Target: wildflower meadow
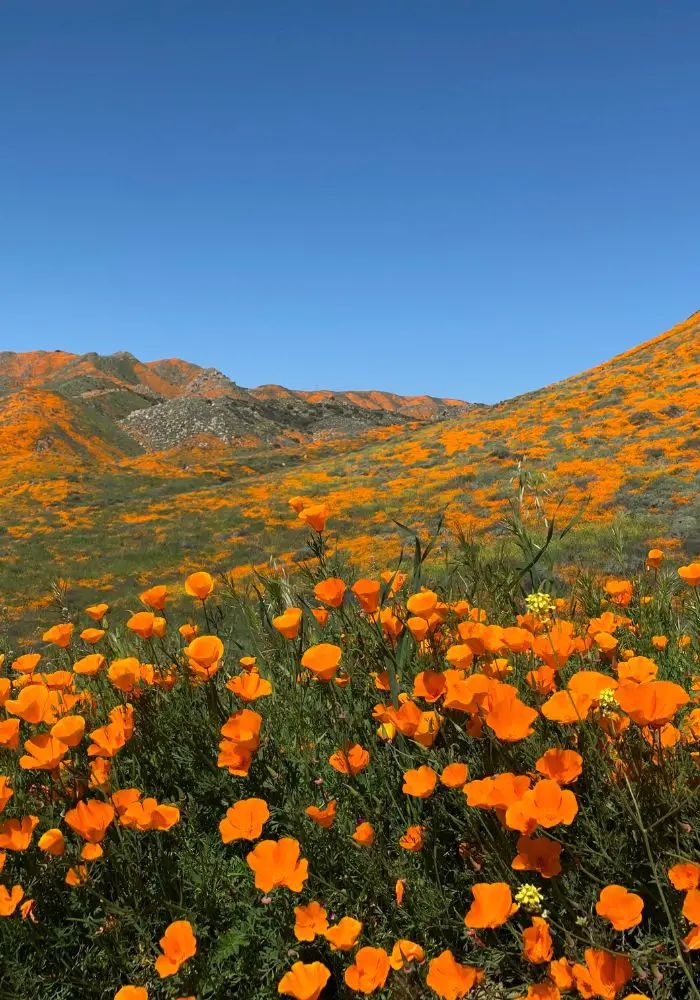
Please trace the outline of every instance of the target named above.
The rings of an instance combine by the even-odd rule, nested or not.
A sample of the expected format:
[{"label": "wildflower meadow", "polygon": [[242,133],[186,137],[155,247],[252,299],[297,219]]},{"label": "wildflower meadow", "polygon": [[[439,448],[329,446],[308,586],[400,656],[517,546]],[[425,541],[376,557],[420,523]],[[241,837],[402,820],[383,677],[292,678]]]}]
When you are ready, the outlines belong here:
[{"label": "wildflower meadow", "polygon": [[0,679],[0,996],[10,998],[134,1000],[188,1000],[341,997],[558,1000],[564,998],[700,1000],[700,562],[679,565],[660,547],[625,576],[557,565],[557,545],[574,526],[539,507],[535,524],[513,515],[509,544],[496,549],[462,536],[446,543],[416,537],[394,560],[366,575],[337,545],[332,510],[322,499],[292,497],[288,518],[309,536],[297,569],[256,572],[246,584],[195,566],[178,589],[154,582],[126,607],[57,607],[54,624],[34,647],[6,648]]}]

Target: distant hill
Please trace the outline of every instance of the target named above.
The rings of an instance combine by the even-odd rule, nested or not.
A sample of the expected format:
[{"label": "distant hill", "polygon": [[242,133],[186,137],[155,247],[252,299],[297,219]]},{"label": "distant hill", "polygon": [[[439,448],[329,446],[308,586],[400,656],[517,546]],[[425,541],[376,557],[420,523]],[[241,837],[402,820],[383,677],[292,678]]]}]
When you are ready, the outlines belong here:
[{"label": "distant hill", "polygon": [[561,519],[588,505],[577,556],[601,569],[620,570],[609,527],[625,516],[637,556],[652,541],[700,557],[700,313],[664,334],[579,375],[489,407],[427,397],[407,398],[380,392],[301,392],[270,385],[245,390],[220,373],[175,359],[142,363],[129,354],[77,356],[60,352],[0,355],[0,593],[11,620],[52,601],[51,581],[62,576],[76,602],[100,592],[109,601],[143,583],[173,580],[195,567],[228,572],[237,580],[273,556],[290,564],[299,555],[304,534],[286,504],[294,494],[326,498],[332,511],[331,527],[345,549],[370,567],[390,565],[403,538],[393,519],[422,529],[445,509],[451,528],[497,533],[519,464],[545,477],[543,489],[562,499]]}]

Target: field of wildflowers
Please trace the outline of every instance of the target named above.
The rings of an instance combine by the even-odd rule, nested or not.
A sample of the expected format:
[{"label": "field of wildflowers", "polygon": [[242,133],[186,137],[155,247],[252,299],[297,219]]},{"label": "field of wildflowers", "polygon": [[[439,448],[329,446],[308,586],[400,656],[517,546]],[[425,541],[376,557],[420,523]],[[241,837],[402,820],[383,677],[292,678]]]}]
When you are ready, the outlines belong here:
[{"label": "field of wildflowers", "polygon": [[135,1000],[292,997],[296,1000],[370,995],[401,1000],[612,998],[700,999],[700,562],[674,565],[665,550],[653,547],[633,574],[556,574],[556,547],[572,529],[537,504],[535,521],[514,511],[510,551],[486,551],[463,536],[436,558],[435,535],[372,577],[356,571],[334,536],[327,503],[296,495],[287,518],[309,532],[306,561],[295,573],[259,574],[242,594],[230,579],[197,569],[176,589],[152,581],[127,612],[102,603],[59,609],[35,649],[6,650],[0,680],[0,996],[11,998]]}]

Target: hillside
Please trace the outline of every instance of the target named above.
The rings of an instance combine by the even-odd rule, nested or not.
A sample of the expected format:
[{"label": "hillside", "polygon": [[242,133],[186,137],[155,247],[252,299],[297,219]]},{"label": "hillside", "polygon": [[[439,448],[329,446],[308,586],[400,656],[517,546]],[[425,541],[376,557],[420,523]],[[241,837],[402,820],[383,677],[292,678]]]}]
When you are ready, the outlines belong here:
[{"label": "hillside", "polygon": [[50,603],[50,581],[60,576],[68,580],[78,601],[83,587],[111,593],[204,566],[243,577],[253,565],[264,564],[272,551],[292,561],[304,537],[286,507],[289,495],[326,497],[349,551],[369,565],[390,558],[398,531],[392,519],[423,526],[446,507],[451,525],[477,531],[497,528],[518,462],[546,474],[549,488],[564,493],[563,517],[589,499],[587,515],[592,530],[604,530],[621,512],[638,516],[642,543],[656,539],[697,556],[700,545],[700,313],[657,338],[582,374],[493,406],[468,407],[441,400],[428,404],[429,419],[415,420],[420,401],[403,402],[387,393],[300,393],[268,386],[246,391],[217,372],[172,359],[143,365],[130,355],[0,355],[0,443],[4,462],[1,491],[0,585],[10,618],[22,613],[38,593]]}]

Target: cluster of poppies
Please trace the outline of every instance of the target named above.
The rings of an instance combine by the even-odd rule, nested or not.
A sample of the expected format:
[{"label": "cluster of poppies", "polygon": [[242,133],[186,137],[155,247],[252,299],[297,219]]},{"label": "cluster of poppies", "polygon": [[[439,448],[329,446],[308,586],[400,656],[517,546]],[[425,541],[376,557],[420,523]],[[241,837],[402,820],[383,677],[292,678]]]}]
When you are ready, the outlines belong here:
[{"label": "cluster of poppies", "polygon": [[[640,760],[626,751],[628,737],[647,752],[646,762],[670,782],[669,755],[684,753],[692,769],[700,757],[700,684],[697,669],[697,636],[689,632],[643,636],[629,609],[650,605],[654,594],[638,595],[631,580],[608,578],[601,587],[604,608],[584,617],[567,602],[543,592],[529,593],[512,621],[496,624],[485,609],[419,585],[410,593],[406,573],[395,569],[351,583],[326,572],[323,550],[313,586],[264,616],[270,662],[260,664],[260,655],[232,655],[209,612],[216,581],[204,570],[189,575],[184,588],[201,618],[173,629],[167,612],[170,589],[158,584],[139,595],[143,608],[124,620],[134,655],[110,657],[108,606],[102,602],[84,610],[92,624],[79,631],[75,621],[63,621],[43,633],[44,649],[10,658],[0,682],[0,747],[13,773],[0,775],[0,872],[10,851],[65,865],[64,883],[79,891],[120,829],[165,834],[187,819],[178,804],[158,801],[144,789],[120,786],[114,760],[127,753],[139,723],[139,702],[147,690],[165,698],[180,684],[208,704],[221,736],[211,762],[231,776],[231,805],[219,821],[220,850],[242,851],[251,883],[262,896],[292,894],[295,903],[289,943],[326,949],[324,960],[292,961],[276,983],[279,993],[301,1000],[319,999],[332,978],[354,993],[371,994],[390,986],[392,976],[409,976],[443,1000],[462,998],[488,979],[488,969],[474,959],[486,934],[514,934],[525,966],[522,998],[556,1000],[569,990],[584,998],[643,998],[649,994],[624,992],[639,971],[630,955],[587,932],[578,954],[556,952],[562,923],[570,918],[556,884],[565,864],[577,864],[574,827],[582,811],[597,808],[581,788],[590,751],[606,764],[609,781],[631,788],[641,780]],[[414,822],[407,823],[390,847],[395,857],[426,858],[426,868],[438,866],[426,848],[439,833],[431,802],[446,801],[450,813],[480,816],[492,823],[502,878],[473,878],[461,917],[466,953],[405,937],[363,941],[369,922],[348,900],[345,914],[332,913],[315,879],[313,845],[284,834],[285,819],[261,792],[255,755],[275,735],[266,729],[265,700],[275,696],[275,652],[293,667],[292,682],[307,697],[322,699],[337,722],[349,719],[337,698],[373,696],[365,708],[374,735],[355,741],[340,724],[323,758],[318,787],[338,790],[304,806],[302,820],[323,837],[333,830],[345,801],[358,797],[389,748],[408,763],[390,794],[412,804]],[[661,912],[672,921],[677,958],[691,986],[699,971],[694,952],[700,952],[700,858],[676,856],[659,871],[658,906],[650,905],[646,888],[612,883],[601,885],[593,910],[608,934],[628,935]],[[151,967],[161,980],[177,975],[197,954],[197,912],[166,926]],[[0,917],[41,922],[30,863],[26,883],[0,884]],[[23,794],[40,775],[62,806],[61,824],[46,826],[39,815],[22,812]],[[375,851],[380,814],[358,817],[347,836],[349,850]],[[328,519],[328,507],[295,497],[290,502],[301,521],[320,537]],[[677,571],[693,602],[700,593],[700,563],[691,563]],[[391,886],[395,907],[402,910],[412,882],[408,868]],[[374,669],[361,673],[351,635],[364,635],[362,649],[373,649]],[[514,752],[536,736],[542,750],[519,768]],[[119,987],[114,1000],[146,1000],[147,984]],[[685,670],[666,678],[663,660],[671,646]],[[637,654],[621,637],[640,636],[658,657]],[[652,548],[647,557],[646,573],[658,574],[664,553]],[[469,747],[485,748],[476,774]],[[106,691],[117,700],[108,710]]]}]

